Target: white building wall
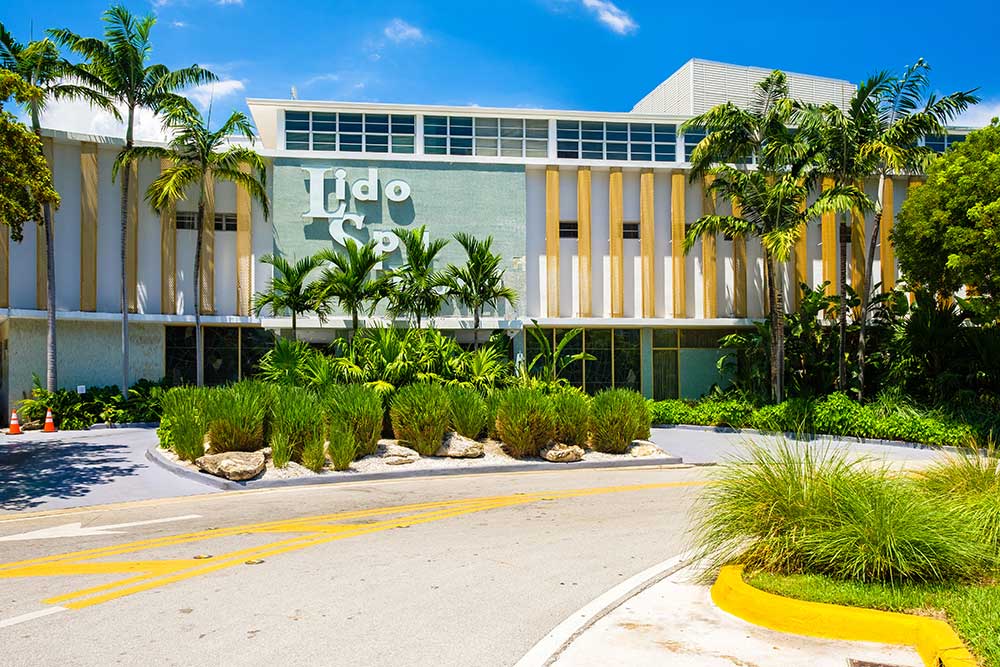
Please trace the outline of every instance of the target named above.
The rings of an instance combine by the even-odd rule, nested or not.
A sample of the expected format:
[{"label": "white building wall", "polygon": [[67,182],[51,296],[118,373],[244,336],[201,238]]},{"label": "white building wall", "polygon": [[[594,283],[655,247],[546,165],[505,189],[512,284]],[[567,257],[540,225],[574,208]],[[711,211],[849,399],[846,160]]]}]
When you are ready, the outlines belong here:
[{"label": "white building wall", "polygon": [[668,317],[672,312],[672,278],[669,265],[670,259],[671,226],[670,219],[671,212],[670,197],[670,171],[658,170],[654,174],[654,268],[655,272],[654,281],[656,293],[655,308],[656,317]]},{"label": "white building wall", "polygon": [[[236,315],[236,231],[217,231],[215,233],[215,271],[214,278],[216,315]],[[220,182],[215,185],[215,213],[236,213],[236,189],[234,184],[227,182]]]},{"label": "white building wall", "polygon": [[[704,317],[704,268],[702,260],[702,242],[700,239],[691,249],[684,259],[686,280],[686,316],[699,318]],[[702,197],[703,193],[700,182],[692,182],[685,176],[685,220],[687,225],[691,225],[701,216],[703,209]]]},{"label": "white building wall", "polygon": [[194,282],[191,278],[194,274],[194,264],[196,241],[196,230],[177,230],[176,251],[176,292],[177,314],[186,315],[194,315]]},{"label": "white building wall", "polygon": [[[252,244],[253,266],[251,283],[254,293],[265,291],[272,276],[272,266],[261,263],[260,258],[273,252],[274,248],[273,228],[270,221],[264,219],[263,210],[259,204],[252,202]],[[267,184],[273,184],[273,170],[269,165],[267,177]],[[269,185],[269,190],[273,199],[273,187]]]},{"label": "white building wall", "polygon": [[[579,314],[578,243],[577,239],[560,239],[559,245],[560,249],[560,316],[575,316]],[[578,221],[577,192],[577,169],[572,167],[560,168],[560,221]]]},{"label": "white building wall", "polygon": [[159,314],[161,309],[161,257],[162,253],[160,239],[161,227],[160,216],[145,199],[146,188],[160,175],[160,165],[154,162],[147,161],[140,164],[139,168],[140,198],[138,224],[138,241],[137,304],[139,313]]},{"label": "white building wall", "polygon": [[610,213],[609,202],[609,182],[610,172],[606,169],[594,168],[592,172],[592,196],[591,200],[592,216],[592,226],[591,230],[592,254],[591,262],[592,272],[591,288],[593,300],[592,313],[593,317],[610,317],[610,274],[609,217]]},{"label": "white building wall", "polygon": [[[642,315],[641,257],[640,240],[626,239],[623,242],[623,289],[624,293],[623,310],[623,317],[638,317]],[[636,170],[624,170],[623,175],[623,223],[639,224],[641,203],[640,198],[640,172]]]},{"label": "white building wall", "polygon": [[55,143],[54,151],[53,183],[61,198],[60,208],[53,215],[53,231],[56,260],[55,264],[56,304],[57,309],[68,310],[80,310],[80,218],[81,194],[80,144]]},{"label": "white building wall", "polygon": [[99,182],[98,193],[97,292],[97,310],[103,312],[121,312],[121,244],[120,205],[121,183],[119,179],[112,180],[112,167],[117,155],[118,149],[112,146],[106,147],[99,148],[98,161]]},{"label": "white building wall", "polygon": [[543,317],[546,309],[545,278],[545,174],[544,169],[527,169],[526,174],[526,279],[525,309],[528,317]]}]

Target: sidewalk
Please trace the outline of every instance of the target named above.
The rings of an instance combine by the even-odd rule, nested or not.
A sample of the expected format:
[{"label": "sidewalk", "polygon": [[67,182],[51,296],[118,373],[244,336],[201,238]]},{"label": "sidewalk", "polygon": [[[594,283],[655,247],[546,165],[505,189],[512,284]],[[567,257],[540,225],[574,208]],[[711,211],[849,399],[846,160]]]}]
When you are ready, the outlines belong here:
[{"label": "sidewalk", "polygon": [[628,600],[585,630],[563,650],[556,660],[546,663],[563,667],[605,666],[609,665],[695,667],[843,667],[855,660],[895,667],[922,667],[923,663],[917,653],[909,648],[866,643],[832,641],[778,633],[749,624],[718,609],[711,601],[708,586],[692,583],[696,573],[688,567],[670,576]]}]

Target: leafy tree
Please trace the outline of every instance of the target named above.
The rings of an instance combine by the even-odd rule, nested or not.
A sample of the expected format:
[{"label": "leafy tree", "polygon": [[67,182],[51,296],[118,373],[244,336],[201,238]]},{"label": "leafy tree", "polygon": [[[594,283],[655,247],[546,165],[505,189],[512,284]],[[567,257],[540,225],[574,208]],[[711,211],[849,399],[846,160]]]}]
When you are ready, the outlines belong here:
[{"label": "leafy tree", "polygon": [[502,259],[499,255],[492,252],[492,237],[480,240],[468,234],[460,232],[453,236],[467,253],[467,262],[464,266],[448,265],[445,278],[449,294],[455,297],[473,313],[474,347],[479,348],[479,334],[482,311],[485,305],[496,308],[502,300],[514,305],[517,300],[517,292],[503,284],[504,271],[500,266]]},{"label": "leafy tree", "polygon": [[389,310],[394,317],[404,314],[412,315],[415,319],[417,328],[420,328],[424,317],[432,317],[437,314],[443,301],[447,283],[444,273],[433,269],[434,260],[447,244],[448,240],[440,239],[424,242],[425,225],[412,229],[401,229],[396,232],[406,251],[406,263],[390,275]]},{"label": "leafy tree", "polygon": [[121,151],[114,165],[115,174],[138,160],[149,159],[168,160],[171,164],[148,186],[146,200],[158,211],[186,197],[189,189],[196,189],[199,197],[194,267],[194,302],[196,343],[197,385],[202,387],[204,379],[201,315],[201,264],[204,229],[215,221],[206,219],[206,190],[212,182],[228,181],[243,189],[261,205],[264,217],[269,217],[269,204],[265,184],[266,167],[262,158],[249,146],[228,144],[228,137],[239,134],[252,144],[254,140],[252,124],[241,112],[233,112],[216,131],[211,131],[200,113],[186,105],[171,108],[166,117],[166,127],[172,137],[166,146],[138,146]]},{"label": "leafy tree", "polygon": [[917,145],[918,139],[924,136],[945,133],[944,124],[978,100],[973,91],[956,92],[941,98],[930,92],[929,65],[922,58],[898,75],[888,72],[882,72],[872,77],[860,87],[845,112],[831,104],[822,108],[827,128],[822,134],[832,171],[842,187],[853,184],[874,174],[878,176],[877,198],[873,203],[866,195],[867,205],[858,207],[864,212],[874,212],[867,250],[863,284],[855,287],[861,297],[861,320],[858,349],[858,371],[859,399],[864,397],[867,321],[871,303],[874,255],[878,244],[883,213],[885,180],[893,174],[923,172],[935,155],[930,148]]},{"label": "leafy tree", "polygon": [[[789,96],[786,75],[777,70],[757,84],[754,98],[748,109],[741,109],[731,102],[719,105],[687,122],[684,127],[704,127],[708,135],[697,146],[692,156],[692,181],[707,173],[714,176],[709,190],[739,204],[740,216],[709,215],[699,218],[691,227],[685,239],[685,251],[689,252],[700,237],[707,234],[724,234],[734,237],[752,237],[759,240],[763,249],[770,322],[771,398],[780,403],[784,398],[785,364],[785,302],[779,267],[788,261],[806,223],[828,212],[850,210],[864,197],[856,186],[838,186],[821,193],[812,204],[808,204],[809,190],[820,174],[822,152],[818,141],[805,129],[794,130],[792,126],[798,120],[797,105]],[[750,155],[756,156],[756,169],[745,163]]]},{"label": "leafy tree", "polygon": [[[41,135],[40,114],[50,100],[83,99],[98,107],[108,108],[110,104],[97,82],[79,67],[70,63],[61,56],[57,45],[48,39],[31,42],[26,46],[16,41],[0,22],[0,67],[14,73],[27,84],[19,101],[27,111],[30,118],[32,130],[37,137]],[[52,223],[52,209],[59,201],[45,200],[41,202],[43,235],[45,239],[47,292],[46,296],[47,316],[46,384],[47,391],[53,392],[57,390],[55,268]],[[89,83],[91,87],[82,84]]]},{"label": "leafy tree", "polygon": [[293,264],[280,255],[267,254],[261,257],[261,262],[272,266],[280,275],[271,279],[266,290],[255,295],[254,300],[254,309],[258,317],[265,308],[270,308],[273,316],[287,309],[291,313],[292,333],[293,339],[297,339],[297,315],[313,311],[322,312],[322,301],[317,298],[318,292],[313,283],[307,283],[308,276],[322,265],[321,259],[316,255],[303,257]]},{"label": "leafy tree", "polygon": [[[127,397],[129,361],[127,277],[127,212],[131,174],[130,165],[122,162],[121,155],[131,154],[134,144],[134,120],[137,109],[150,109],[158,113],[174,107],[190,107],[190,103],[176,92],[187,87],[213,81],[218,77],[197,65],[172,71],[163,64],[149,64],[152,47],[150,35],[156,20],[155,14],[138,18],[122,5],[114,5],[102,15],[105,24],[104,39],[83,37],[67,29],[49,30],[50,36],[87,61],[78,67],[88,76],[84,83],[96,93],[106,95],[115,105],[112,109],[116,117],[125,121],[125,144],[117,162],[121,174],[120,217],[120,238],[123,396]],[[199,363],[199,377],[202,371]]]},{"label": "leafy tree", "polygon": [[552,337],[545,332],[538,324],[536,320],[532,320],[533,326],[526,329],[539,347],[539,352],[523,370],[525,376],[538,375],[543,381],[555,384],[567,381],[561,377],[565,371],[571,364],[581,361],[594,361],[597,357],[584,351],[567,356],[564,352],[569,343],[584,331],[579,328],[568,330],[561,336],[558,343],[553,344]]},{"label": "leafy tree", "polygon": [[380,260],[373,241],[360,246],[352,239],[347,239],[344,251],[322,250],[317,256],[318,261],[327,263],[332,266],[324,269],[316,283],[317,297],[322,303],[334,298],[344,310],[350,313],[352,322],[352,337],[359,327],[359,313],[367,308],[369,314],[373,312],[378,302],[385,296],[386,282],[385,278],[372,278],[371,274]]},{"label": "leafy tree", "polygon": [[926,183],[910,191],[891,235],[902,270],[909,284],[925,287],[943,297],[952,295],[963,285],[969,286],[969,295],[962,304],[988,321],[995,321],[1000,315],[1000,203],[1000,121],[995,119],[989,127],[970,133],[967,139],[935,161],[928,170]]}]

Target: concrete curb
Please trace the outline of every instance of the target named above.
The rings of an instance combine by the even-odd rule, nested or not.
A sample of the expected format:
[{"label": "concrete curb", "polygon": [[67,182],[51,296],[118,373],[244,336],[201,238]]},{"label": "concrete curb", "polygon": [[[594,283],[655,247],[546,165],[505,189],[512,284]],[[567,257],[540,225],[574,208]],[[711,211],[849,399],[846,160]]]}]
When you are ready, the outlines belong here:
[{"label": "concrete curb", "polygon": [[546,667],[555,663],[563,652],[581,635],[629,600],[656,584],[681,570],[695,563],[694,551],[688,551],[650,567],[613,587],[571,615],[540,640],[516,663],[514,667]]},{"label": "concrete curb", "polygon": [[978,663],[948,623],[943,621],[906,614],[804,601],[787,598],[762,591],[745,583],[742,577],[742,566],[727,566],[722,568],[711,592],[713,602],[721,609],[747,622],[781,632],[835,640],[860,641],[910,646],[916,650],[927,667],[975,667]]},{"label": "concrete curb", "polygon": [[341,476],[326,476],[273,480],[252,480],[245,482],[234,482],[191,470],[168,459],[154,446],[146,450],[146,458],[174,474],[223,490],[237,490],[274,488],[396,479],[503,473],[512,472],[624,468],[677,465],[684,463],[680,457],[649,457],[629,459],[620,461],[584,461],[572,463],[543,463],[499,465],[489,465],[448,469],[403,470],[377,473],[359,473]]}]

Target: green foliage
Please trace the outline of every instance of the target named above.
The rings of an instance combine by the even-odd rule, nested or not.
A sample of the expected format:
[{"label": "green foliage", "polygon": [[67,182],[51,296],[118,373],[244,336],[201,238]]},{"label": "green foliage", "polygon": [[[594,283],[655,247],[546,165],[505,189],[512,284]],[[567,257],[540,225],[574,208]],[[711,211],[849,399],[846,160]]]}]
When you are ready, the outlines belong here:
[{"label": "green foliage", "polygon": [[348,470],[352,462],[359,457],[360,449],[355,433],[348,429],[341,428],[339,424],[334,424],[328,430],[328,453],[334,470],[341,471]]},{"label": "green foliage", "polygon": [[406,386],[395,393],[391,402],[390,417],[395,437],[407,446],[415,450],[422,456],[433,456],[441,445],[451,417],[451,408],[448,395],[442,386],[423,381]]},{"label": "green foliage", "polygon": [[517,387],[505,390],[500,396],[497,406],[496,427],[497,433],[510,455],[516,458],[535,457],[556,435],[556,415],[552,400],[538,389]]},{"label": "green foliage", "polygon": [[876,431],[874,416],[862,406],[841,392],[835,392],[816,402],[813,409],[813,422],[817,432],[825,434],[843,436],[851,435],[861,437],[872,437]]},{"label": "green foliage", "polygon": [[583,352],[568,355],[564,354],[565,348],[584,331],[578,328],[566,331],[559,338],[558,343],[554,343],[548,333],[539,326],[536,320],[532,320],[533,326],[526,329],[538,345],[540,351],[524,369],[523,375],[527,377],[534,377],[554,385],[567,383],[562,376],[565,369],[575,362],[584,361],[592,361],[596,359],[593,355]]},{"label": "green foliage", "polygon": [[41,380],[33,375],[34,386],[30,397],[18,403],[18,412],[22,421],[44,421],[47,409],[51,408],[56,427],[65,430],[84,430],[98,423],[146,423],[160,421],[162,409],[160,403],[165,390],[161,382],[141,380],[130,388],[128,400],[124,400],[118,386],[90,387],[82,394],[66,389],[50,392],[41,387]]},{"label": "green foliage", "polygon": [[208,424],[207,432],[212,453],[220,453],[232,451],[253,452],[265,447],[265,420],[270,409],[272,393],[266,384],[255,381],[243,381],[227,387],[207,391],[208,401],[213,405],[210,409],[212,416]]},{"label": "green foliage", "polygon": [[815,431],[813,420],[813,401],[807,399],[793,398],[776,405],[765,405],[754,411],[750,419],[750,424],[753,428],[763,431],[781,433],[810,434]]},{"label": "green foliage", "polygon": [[651,416],[646,400],[637,392],[625,389],[606,389],[597,393],[591,402],[590,418],[591,446],[597,451],[615,454],[626,453],[632,441],[636,439],[648,439],[650,435]]},{"label": "green foliage", "polygon": [[272,434],[270,438],[270,446],[273,454],[271,454],[273,463],[276,468],[285,468],[291,459],[293,452],[292,443],[288,433],[281,431]]},{"label": "green foliage", "polygon": [[382,399],[374,389],[361,385],[334,385],[327,388],[323,396],[323,406],[327,425],[330,430],[349,434],[358,457],[367,456],[375,453],[382,429],[384,417],[384,409]]},{"label": "green foliage", "polygon": [[649,401],[649,407],[651,415],[651,423],[658,425],[693,424],[692,412],[689,404],[685,401],[677,399],[670,399],[661,401]]},{"label": "green foliage", "polygon": [[321,251],[314,257],[320,262],[329,264],[315,284],[315,295],[322,313],[327,312],[326,302],[333,300],[352,317],[352,332],[356,332],[359,327],[359,314],[363,312],[372,313],[385,295],[387,286],[385,278],[371,278],[371,273],[381,260],[373,241],[360,246],[352,239],[347,239],[342,251],[327,249]]},{"label": "green foliage", "polygon": [[180,459],[193,461],[205,454],[204,437],[211,419],[214,401],[210,398],[212,390],[207,388],[185,387],[175,387],[166,392],[162,397],[163,417],[159,431],[162,445],[169,444]]},{"label": "green foliage", "polygon": [[478,439],[487,425],[488,409],[485,401],[478,391],[461,386],[455,385],[446,388],[450,405],[450,423],[452,430],[465,437],[473,439]]},{"label": "green foliage", "polygon": [[483,308],[487,306],[496,308],[500,302],[506,301],[512,305],[516,304],[518,296],[516,291],[503,284],[504,270],[501,266],[502,256],[492,252],[492,237],[481,240],[460,231],[454,237],[466,252],[467,260],[464,266],[449,265],[445,273],[444,281],[447,286],[449,295],[455,298],[473,313],[474,341],[475,348],[479,348],[479,335],[480,321]]},{"label": "green foliage", "polygon": [[305,464],[305,452],[309,448],[312,464],[318,463],[317,448],[321,450],[324,440],[323,412],[320,400],[312,393],[300,387],[282,387],[275,390],[270,419],[270,435],[272,442],[276,437],[286,439],[291,450],[291,460]]},{"label": "green foliage", "polygon": [[551,397],[556,417],[556,431],[555,440],[566,445],[587,446],[590,421],[590,398],[577,388],[566,388],[552,394]]},{"label": "green foliage", "polygon": [[302,257],[293,263],[279,255],[266,254],[259,259],[262,263],[271,265],[277,274],[269,282],[266,290],[254,295],[254,312],[259,316],[265,309],[269,309],[274,317],[287,311],[291,314],[292,322],[293,340],[296,334],[298,316],[306,313],[315,311],[322,314],[327,311],[318,287],[318,283],[309,283],[308,279],[311,273],[322,266],[323,260],[319,255]]},{"label": "green foliage", "polygon": [[970,133],[965,140],[931,163],[925,184],[908,192],[891,236],[903,273],[912,284],[925,286],[932,292],[949,296],[965,285],[971,286],[973,295],[968,298],[968,306],[990,322],[1000,316],[1000,266],[997,261],[1000,251],[1000,126],[995,119],[991,125]]},{"label": "green foliage", "polygon": [[436,316],[444,300],[443,288],[447,288],[447,281],[445,273],[434,269],[434,261],[449,241],[442,239],[436,239],[425,242],[426,227],[420,226],[412,229],[399,228],[396,232],[405,250],[406,261],[404,265],[391,273],[388,279],[390,284],[388,292],[390,314],[394,316],[404,315],[413,317],[419,330],[424,318]]},{"label": "green foliage", "polygon": [[809,572],[863,581],[933,581],[970,579],[979,572],[986,553],[972,529],[951,506],[923,493],[915,484],[836,450],[825,451],[782,443],[774,449],[751,444],[744,455],[723,465],[700,499],[697,539],[702,554],[715,566],[737,563],[756,569],[785,573]]},{"label": "green foliage", "polygon": [[[322,471],[326,464],[326,444],[320,429],[319,431],[309,433],[305,439],[302,450],[302,465],[313,472],[318,473]],[[353,449],[352,456],[351,460],[353,460]]]},{"label": "green foliage", "polygon": [[494,440],[499,440],[500,436],[497,427],[497,415],[500,403],[505,392],[504,390],[494,390],[487,393],[485,399],[487,414],[486,425],[487,437]]}]

